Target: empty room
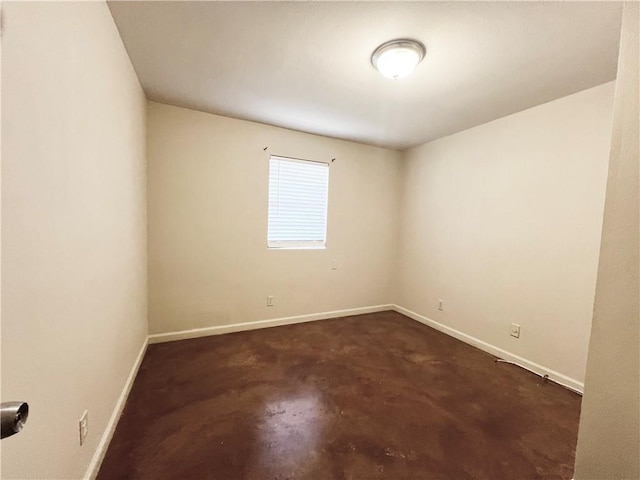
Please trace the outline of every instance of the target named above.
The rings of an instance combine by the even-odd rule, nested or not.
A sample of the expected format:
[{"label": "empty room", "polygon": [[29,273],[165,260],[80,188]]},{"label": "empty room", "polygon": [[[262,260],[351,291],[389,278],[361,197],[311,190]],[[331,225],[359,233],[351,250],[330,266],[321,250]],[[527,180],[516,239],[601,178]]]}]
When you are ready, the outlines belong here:
[{"label": "empty room", "polygon": [[1,2],[1,410],[0,475],[2,479],[301,479],[577,479],[640,479],[640,387],[639,2],[97,1]]}]

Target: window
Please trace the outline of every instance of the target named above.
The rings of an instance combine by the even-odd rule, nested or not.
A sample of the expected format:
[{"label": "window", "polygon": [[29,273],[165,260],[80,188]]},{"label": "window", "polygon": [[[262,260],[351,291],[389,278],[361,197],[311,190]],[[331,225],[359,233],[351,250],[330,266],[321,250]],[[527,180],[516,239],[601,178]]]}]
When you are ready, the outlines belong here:
[{"label": "window", "polygon": [[324,163],[280,157],[271,155],[269,166],[269,192],[267,244],[269,248],[324,248],[326,240],[327,210],[329,165]]}]

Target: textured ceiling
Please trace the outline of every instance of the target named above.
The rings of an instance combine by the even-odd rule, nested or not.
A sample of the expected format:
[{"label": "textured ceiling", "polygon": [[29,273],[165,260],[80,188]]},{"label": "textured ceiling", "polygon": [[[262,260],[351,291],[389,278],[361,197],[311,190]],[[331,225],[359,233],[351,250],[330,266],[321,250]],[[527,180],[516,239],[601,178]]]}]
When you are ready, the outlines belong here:
[{"label": "textured ceiling", "polygon": [[[108,3],[125,45],[148,98],[155,101],[283,127],[397,149],[413,146],[615,79],[622,4],[607,2],[294,2],[113,1]],[[380,43],[399,37],[418,38],[427,47],[427,55],[411,77],[394,82],[381,76],[370,64],[371,53]]]}]

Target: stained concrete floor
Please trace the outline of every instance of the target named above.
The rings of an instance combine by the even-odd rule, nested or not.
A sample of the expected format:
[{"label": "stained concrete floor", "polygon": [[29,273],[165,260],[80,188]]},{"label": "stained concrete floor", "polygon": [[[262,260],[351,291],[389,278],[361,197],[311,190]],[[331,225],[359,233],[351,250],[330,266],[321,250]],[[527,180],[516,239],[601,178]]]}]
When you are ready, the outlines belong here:
[{"label": "stained concrete floor", "polygon": [[514,366],[495,362],[492,356],[394,312],[372,314],[153,345],[149,347],[98,476],[99,480],[114,479],[498,479],[572,478],[581,396]]}]

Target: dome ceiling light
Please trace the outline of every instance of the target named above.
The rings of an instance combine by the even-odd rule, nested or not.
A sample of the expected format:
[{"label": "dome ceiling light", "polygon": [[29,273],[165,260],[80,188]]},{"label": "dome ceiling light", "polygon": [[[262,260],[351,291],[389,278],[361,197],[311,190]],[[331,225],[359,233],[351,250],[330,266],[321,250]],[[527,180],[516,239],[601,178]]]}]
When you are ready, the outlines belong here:
[{"label": "dome ceiling light", "polygon": [[371,58],[371,62],[376,69],[385,77],[396,80],[407,76],[412,73],[415,68],[425,56],[426,51],[424,45],[416,40],[408,39],[397,39],[385,43],[379,46],[373,53]]}]

